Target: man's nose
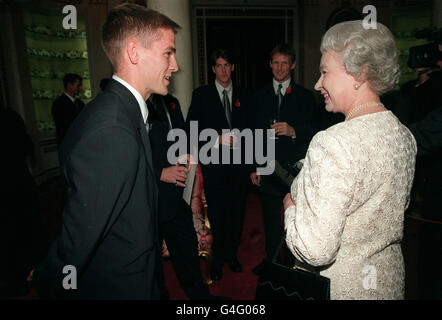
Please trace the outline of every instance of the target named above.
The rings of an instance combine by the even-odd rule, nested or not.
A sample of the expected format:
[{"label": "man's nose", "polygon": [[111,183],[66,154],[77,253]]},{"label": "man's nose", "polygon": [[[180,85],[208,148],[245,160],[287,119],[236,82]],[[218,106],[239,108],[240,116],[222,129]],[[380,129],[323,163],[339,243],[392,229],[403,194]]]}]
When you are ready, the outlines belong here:
[{"label": "man's nose", "polygon": [[175,55],[172,58],[172,59],[171,63],[170,68],[172,72],[177,72],[179,68],[177,62]]}]

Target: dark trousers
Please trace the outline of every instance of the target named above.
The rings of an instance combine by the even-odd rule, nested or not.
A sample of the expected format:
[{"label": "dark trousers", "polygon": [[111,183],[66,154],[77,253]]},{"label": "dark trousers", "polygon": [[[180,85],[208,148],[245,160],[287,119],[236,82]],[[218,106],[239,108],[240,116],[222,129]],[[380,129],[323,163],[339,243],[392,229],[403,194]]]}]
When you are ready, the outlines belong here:
[{"label": "dark trousers", "polygon": [[223,174],[212,175],[208,174],[203,171],[204,187],[208,208],[207,212],[213,237],[212,249],[213,261],[213,265],[221,267],[224,262],[236,259],[241,237],[243,225],[245,206],[248,181],[247,173],[240,169],[236,170],[233,168],[230,170],[223,170]]},{"label": "dark trousers", "polygon": [[262,206],[264,228],[266,248],[266,258],[270,260],[272,259],[278,247],[281,237],[283,231],[281,211],[283,203],[283,199],[289,191],[289,187],[280,182],[277,177],[271,176],[262,176],[260,195]]},{"label": "dark trousers", "polygon": [[423,221],[419,236],[418,259],[418,272],[419,294],[419,298],[425,300],[432,299],[430,300],[436,299],[441,300],[442,298],[442,225],[432,224],[424,222]]},{"label": "dark trousers", "polygon": [[[419,298],[427,300],[430,299],[442,300],[442,224],[423,222],[419,235],[418,259],[419,291]],[[425,185],[423,218],[440,222],[442,222],[442,207],[440,201],[442,194],[442,188],[440,180],[440,171],[434,171],[432,177],[429,176]]]},{"label": "dark trousers", "polygon": [[203,283],[203,279],[200,267],[200,260],[198,254],[198,242],[196,232],[194,228],[192,217],[192,213],[189,207],[183,201],[183,210],[172,219],[166,222],[161,223],[160,228],[160,236],[164,237],[166,243],[170,254],[170,258],[180,284],[190,299],[199,299],[208,294],[208,287]]},{"label": "dark trousers", "polygon": [[34,185],[30,186],[23,183],[23,185],[15,187],[11,186],[7,188],[0,187],[0,294],[0,299],[7,297],[21,296],[26,294],[28,285],[26,279],[30,272],[44,257],[48,248],[48,237],[42,222],[38,205],[38,191]]},{"label": "dark trousers", "polygon": [[281,222],[281,217],[280,213],[282,205],[283,197],[278,196],[274,195],[266,194],[261,193],[260,198],[261,197],[264,228],[266,249],[266,258],[270,260],[272,259],[276,251],[282,235],[283,229]]}]

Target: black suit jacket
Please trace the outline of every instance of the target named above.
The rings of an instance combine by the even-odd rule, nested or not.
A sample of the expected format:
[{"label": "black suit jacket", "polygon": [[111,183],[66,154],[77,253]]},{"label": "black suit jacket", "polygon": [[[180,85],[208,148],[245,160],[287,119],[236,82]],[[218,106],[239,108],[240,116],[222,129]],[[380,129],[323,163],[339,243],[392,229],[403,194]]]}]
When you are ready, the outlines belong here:
[{"label": "black suit jacket", "polygon": [[[159,248],[157,224],[157,188],[153,168],[150,143],[138,103],[130,91],[115,80],[111,80],[104,92],[99,94],[75,120],[61,147],[60,154],[61,169],[67,189],[67,199],[63,212],[63,223],[60,236],[53,243],[46,258],[35,270],[33,284],[39,294],[44,298],[117,299],[159,299],[156,284],[156,268],[159,257]],[[77,289],[65,290],[62,285],[64,276],[63,269],[66,265],[73,265],[77,271]]]},{"label": "black suit jacket", "polygon": [[[289,87],[290,89],[284,96],[281,103],[279,117],[279,122],[286,122],[295,129],[296,136],[295,140],[287,136],[279,136],[279,139],[275,140],[275,157],[281,164],[288,163],[294,163],[299,160],[304,158],[311,140],[314,135],[319,131],[320,127],[318,107],[316,103],[312,92],[296,84],[292,81]],[[255,112],[255,128],[260,129],[269,129],[270,123],[270,119],[276,118],[278,99],[274,91],[273,82],[271,82],[255,94],[253,103]],[[282,195],[288,192],[287,186],[280,181],[277,177],[271,175],[262,177],[261,185],[262,185],[261,191],[265,193]],[[264,143],[264,152],[267,152],[266,143]]]},{"label": "black suit jacket", "polygon": [[[288,162],[292,163],[304,158],[310,142],[312,138],[319,130],[319,110],[312,92],[296,84],[292,81],[289,92],[285,93],[280,107],[279,122],[286,122],[295,129],[296,139],[286,136],[279,136],[279,140],[275,140],[275,146],[276,160],[282,163]],[[276,117],[278,100],[273,87],[272,81],[254,95],[255,127],[261,129],[269,129],[270,123],[270,119]]]},{"label": "black suit jacket", "polygon": [[[153,95],[152,98],[153,105],[149,105],[150,140],[153,154],[153,160],[156,178],[159,188],[159,197],[158,201],[159,215],[159,223],[167,222],[172,219],[178,214],[183,214],[183,207],[188,206],[186,202],[182,199],[183,193],[183,188],[170,183],[160,181],[161,174],[163,169],[176,164],[168,162],[167,155],[169,148],[176,141],[167,141],[167,135],[171,129],[185,129],[185,123],[179,102],[176,98],[170,95],[165,96]],[[172,127],[171,128],[164,108],[167,108],[169,114]]]},{"label": "black suit jacket", "polygon": [[[192,99],[185,125],[189,126],[191,121],[198,121],[198,132],[208,128],[216,130],[219,136],[222,134],[223,129],[230,129],[220,97],[214,82],[214,83],[195,89],[192,95]],[[247,90],[233,85],[232,98],[231,104],[232,108],[232,123],[233,129],[238,129],[241,131],[247,128],[251,128],[252,123],[250,115],[251,100],[251,96]],[[232,170],[249,171],[250,165],[246,164],[244,159],[245,147],[243,142],[242,147],[243,160],[237,165],[220,165],[214,164],[202,165],[203,174],[206,175],[224,176],[226,170]],[[221,151],[219,160],[221,164]],[[199,147],[203,144],[206,142],[201,142]],[[216,143],[213,140],[211,144]],[[223,145],[219,148],[225,148]]]},{"label": "black suit jacket", "polygon": [[73,121],[78,115],[84,107],[84,103],[80,100],[76,99],[74,104],[64,93],[54,100],[52,107],[52,115],[55,123],[56,129],[56,135],[57,143],[61,144],[62,141]]}]

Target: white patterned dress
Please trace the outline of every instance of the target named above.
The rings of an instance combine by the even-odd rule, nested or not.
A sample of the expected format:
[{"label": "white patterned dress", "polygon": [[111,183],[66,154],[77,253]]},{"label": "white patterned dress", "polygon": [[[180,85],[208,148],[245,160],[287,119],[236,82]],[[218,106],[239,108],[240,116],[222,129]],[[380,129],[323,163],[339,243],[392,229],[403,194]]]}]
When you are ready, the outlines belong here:
[{"label": "white patterned dress", "polygon": [[321,274],[329,278],[331,283],[331,299],[404,299],[404,263],[400,244],[403,236],[403,226],[404,212],[408,205],[415,167],[416,143],[410,132],[389,110],[358,117],[338,124],[316,134],[312,140],[306,156],[303,168],[291,186],[291,196],[295,205],[287,209],[285,213],[286,242],[290,249],[298,259],[314,266],[321,266]]}]

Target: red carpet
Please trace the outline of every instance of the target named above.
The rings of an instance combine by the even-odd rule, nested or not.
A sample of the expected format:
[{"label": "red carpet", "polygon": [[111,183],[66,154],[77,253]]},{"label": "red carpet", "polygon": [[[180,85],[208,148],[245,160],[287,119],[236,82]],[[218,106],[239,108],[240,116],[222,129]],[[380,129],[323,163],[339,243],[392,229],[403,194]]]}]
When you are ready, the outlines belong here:
[{"label": "red carpet", "polygon": [[[265,255],[265,243],[260,200],[257,194],[249,193],[247,198],[247,202],[245,215],[243,232],[238,254],[238,259],[243,267],[243,272],[239,273],[233,273],[226,264],[224,265],[223,272],[223,278],[219,281],[210,283],[210,292],[214,295],[229,297],[235,300],[254,300],[255,293],[258,277],[251,272],[254,267],[261,262]],[[165,259],[164,267],[166,279],[166,285],[168,289],[171,300],[186,300],[188,299],[180,286],[170,261]],[[201,269],[205,278],[208,273],[208,263],[207,258],[201,258]]]},{"label": "red carpet", "polygon": [[[257,194],[249,192],[248,196],[242,238],[238,254],[238,258],[243,266],[243,272],[236,274],[231,272],[227,265],[223,269],[224,276],[222,280],[210,284],[211,294],[230,297],[234,300],[253,300],[255,293],[258,278],[250,271],[265,257],[265,243],[260,200]],[[404,227],[404,238],[402,243],[406,272],[406,299],[417,299],[417,245],[421,222],[417,220],[406,217]],[[61,214],[63,199],[59,184],[50,184],[40,196],[42,218],[51,240],[55,239],[60,230]],[[164,264],[166,278],[166,282],[171,300],[188,300],[180,286],[170,261],[166,260]],[[39,299],[32,289],[27,296],[21,297],[15,297],[15,299]],[[201,258],[201,267],[204,275],[208,273],[207,262],[205,258]]]}]

